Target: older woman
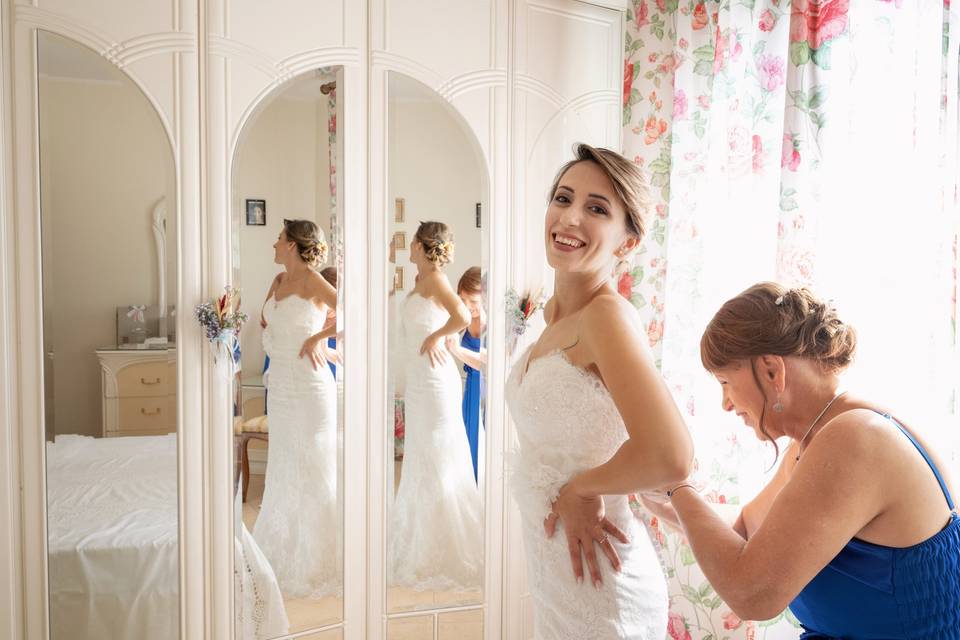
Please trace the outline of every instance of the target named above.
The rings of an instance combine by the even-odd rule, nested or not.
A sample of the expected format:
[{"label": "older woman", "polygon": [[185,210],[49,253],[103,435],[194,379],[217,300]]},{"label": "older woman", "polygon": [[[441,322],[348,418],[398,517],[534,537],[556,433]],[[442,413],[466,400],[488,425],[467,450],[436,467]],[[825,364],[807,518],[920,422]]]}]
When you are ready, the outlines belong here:
[{"label": "older woman", "polygon": [[951,494],[959,495],[945,473],[945,464],[911,426],[875,401],[839,391],[838,374],[851,363],[856,344],[855,331],[838,317],[835,310],[805,289],[788,289],[770,282],[754,285],[723,305],[709,324],[701,340],[701,361],[721,385],[723,410],[735,412],[763,441],[786,436],[791,439],[775,477],[742,511],[732,526],[719,517],[688,482],[669,487],[670,505],[646,504],[668,520],[681,526],[706,577],[735,613],[745,619],[770,619],[788,606],[806,630],[802,638],[960,639],[960,522]]}]

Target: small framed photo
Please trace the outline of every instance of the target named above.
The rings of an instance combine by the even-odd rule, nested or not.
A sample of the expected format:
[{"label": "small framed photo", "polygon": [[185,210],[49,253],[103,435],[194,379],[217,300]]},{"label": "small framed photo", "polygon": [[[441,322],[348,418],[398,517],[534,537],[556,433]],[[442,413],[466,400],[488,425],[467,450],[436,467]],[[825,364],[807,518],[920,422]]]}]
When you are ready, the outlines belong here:
[{"label": "small framed photo", "polygon": [[406,235],[404,231],[399,231],[394,233],[393,244],[394,249],[399,250],[406,250]]},{"label": "small framed photo", "polygon": [[399,291],[404,289],[404,272],[403,267],[395,267],[394,276],[393,287],[395,291]]},{"label": "small framed photo", "polygon": [[245,199],[246,207],[246,225],[262,226],[266,225],[266,207],[265,200],[259,199]]},{"label": "small framed photo", "polygon": [[396,198],[395,203],[395,222],[400,223],[405,221],[405,198]]}]

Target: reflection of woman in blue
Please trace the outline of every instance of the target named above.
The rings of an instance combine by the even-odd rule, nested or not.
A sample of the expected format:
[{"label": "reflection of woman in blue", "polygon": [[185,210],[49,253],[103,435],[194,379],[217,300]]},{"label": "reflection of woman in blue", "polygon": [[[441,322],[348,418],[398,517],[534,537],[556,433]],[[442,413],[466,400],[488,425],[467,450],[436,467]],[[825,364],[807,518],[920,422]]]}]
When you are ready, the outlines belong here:
[{"label": "reflection of woman in blue", "polygon": [[[337,334],[336,309],[329,309],[327,319],[320,335],[325,346],[322,351],[336,380],[337,377],[337,365],[342,365],[340,354],[337,343],[338,336]],[[322,269],[320,274],[334,289],[338,289],[338,273],[336,267],[333,266]]]},{"label": "reflection of woman in blue", "polygon": [[471,267],[463,274],[458,283],[457,293],[471,313],[471,320],[458,345],[454,340],[448,341],[448,350],[457,358],[463,362],[466,376],[462,405],[463,418],[470,447],[475,480],[478,476],[478,454],[480,434],[481,414],[484,393],[482,372],[486,363],[486,350],[482,346],[486,321],[482,298],[481,271],[479,267]]}]

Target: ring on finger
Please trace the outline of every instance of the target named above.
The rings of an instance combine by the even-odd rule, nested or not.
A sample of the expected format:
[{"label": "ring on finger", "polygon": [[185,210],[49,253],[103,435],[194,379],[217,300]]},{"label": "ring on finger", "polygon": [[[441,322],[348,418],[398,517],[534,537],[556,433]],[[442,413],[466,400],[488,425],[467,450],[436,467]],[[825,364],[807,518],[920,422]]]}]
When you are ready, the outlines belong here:
[{"label": "ring on finger", "polygon": [[609,535],[605,534],[601,538],[597,540],[598,544],[602,545],[608,542],[608,536]]}]

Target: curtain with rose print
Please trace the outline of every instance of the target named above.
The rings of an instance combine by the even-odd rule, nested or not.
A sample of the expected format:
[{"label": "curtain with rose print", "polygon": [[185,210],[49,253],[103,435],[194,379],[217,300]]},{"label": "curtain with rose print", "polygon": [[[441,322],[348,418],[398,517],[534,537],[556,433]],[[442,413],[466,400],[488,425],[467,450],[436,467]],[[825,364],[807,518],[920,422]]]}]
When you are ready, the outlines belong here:
[{"label": "curtain with rose print", "polygon": [[[842,317],[858,328],[858,359],[845,380],[846,386],[884,401],[950,450],[949,459],[957,463],[960,368],[957,328],[958,148],[958,47],[960,19],[949,1],[731,0],[718,1],[632,0],[628,15],[624,77],[624,153],[646,169],[655,191],[655,213],[633,269],[618,282],[620,290],[643,314],[648,342],[696,438],[699,476],[711,501],[736,505],[752,499],[769,475],[775,454],[720,408],[720,389],[699,363],[699,339],[704,326],[722,302],[757,281],[774,279],[793,286],[803,285],[836,302]],[[797,638],[797,622],[787,611],[771,622],[740,621],[705,581],[686,542],[644,514],[659,544],[670,581],[671,609],[668,637],[676,639]]]}]

